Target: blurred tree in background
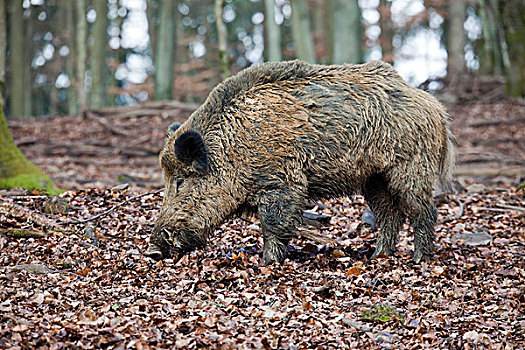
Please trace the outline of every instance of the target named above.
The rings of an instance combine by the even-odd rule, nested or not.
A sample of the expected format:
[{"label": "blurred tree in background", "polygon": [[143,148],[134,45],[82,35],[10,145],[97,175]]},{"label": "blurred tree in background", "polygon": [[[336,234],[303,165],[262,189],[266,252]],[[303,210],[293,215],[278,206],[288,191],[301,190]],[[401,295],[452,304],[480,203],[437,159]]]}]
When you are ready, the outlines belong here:
[{"label": "blurred tree in background", "polygon": [[0,108],[4,106],[5,102],[6,92],[6,66],[7,32],[7,5],[6,0],[0,0]]},{"label": "blurred tree in background", "polygon": [[118,105],[132,105],[154,99],[201,102],[213,87],[229,74],[266,60],[274,61],[298,58],[311,62],[324,63],[354,63],[380,59],[393,63],[400,73],[410,84],[436,91],[453,86],[458,92],[465,87],[465,76],[488,75],[505,78],[508,93],[514,96],[524,96],[525,6],[522,0],[219,0],[0,0],[0,102],[9,116],[81,113],[90,108]]}]

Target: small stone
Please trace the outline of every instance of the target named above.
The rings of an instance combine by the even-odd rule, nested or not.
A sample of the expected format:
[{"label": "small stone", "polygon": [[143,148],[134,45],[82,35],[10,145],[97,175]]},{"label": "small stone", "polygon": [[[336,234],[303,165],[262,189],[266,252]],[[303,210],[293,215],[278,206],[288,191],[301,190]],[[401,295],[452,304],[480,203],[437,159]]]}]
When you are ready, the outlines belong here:
[{"label": "small stone", "polygon": [[477,232],[473,233],[467,233],[457,234],[453,236],[452,240],[456,242],[461,241],[462,241],[463,244],[471,246],[475,246],[486,245],[492,242],[492,236],[489,234],[485,232]]},{"label": "small stone", "polygon": [[39,274],[47,274],[53,272],[53,271],[46,266],[42,264],[21,264],[11,267],[12,272],[13,271],[27,271],[28,273]]},{"label": "small stone", "polygon": [[111,190],[120,191],[121,191],[125,190],[129,188],[129,183],[123,183],[118,185],[117,185],[111,188]]},{"label": "small stone", "polygon": [[373,340],[378,343],[383,342],[389,343],[392,342],[394,335],[384,331],[381,331],[373,335]]}]

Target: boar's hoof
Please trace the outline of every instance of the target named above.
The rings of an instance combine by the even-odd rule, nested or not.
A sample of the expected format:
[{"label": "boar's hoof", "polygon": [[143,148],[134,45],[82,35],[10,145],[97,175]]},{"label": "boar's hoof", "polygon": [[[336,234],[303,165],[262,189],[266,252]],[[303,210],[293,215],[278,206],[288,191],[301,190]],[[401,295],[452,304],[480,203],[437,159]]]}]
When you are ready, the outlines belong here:
[{"label": "boar's hoof", "polygon": [[422,253],[424,252],[419,249],[415,249],[413,257],[413,261],[418,264],[422,261],[424,260],[428,260],[430,257],[430,255],[428,254]]},{"label": "boar's hoof", "polygon": [[157,245],[153,244],[150,244],[144,254],[144,255],[154,259],[155,260],[159,261],[159,260],[163,259],[163,255],[160,249]]},{"label": "boar's hoof", "polygon": [[389,256],[393,255],[394,251],[390,249],[385,248],[382,243],[377,243],[376,245],[376,249],[372,256],[371,255],[370,259],[374,259],[381,255],[382,256]]},{"label": "boar's hoof", "polygon": [[265,240],[265,245],[263,251],[263,258],[265,266],[273,264],[282,264],[287,256],[287,244],[284,243],[278,240]]}]

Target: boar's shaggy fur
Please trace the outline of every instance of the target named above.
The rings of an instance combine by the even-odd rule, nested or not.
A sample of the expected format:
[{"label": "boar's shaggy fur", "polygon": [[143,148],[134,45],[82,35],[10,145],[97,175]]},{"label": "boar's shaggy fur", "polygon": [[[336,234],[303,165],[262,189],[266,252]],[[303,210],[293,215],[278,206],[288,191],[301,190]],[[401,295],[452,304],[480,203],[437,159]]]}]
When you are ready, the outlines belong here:
[{"label": "boar's shaggy fur", "polygon": [[247,69],[226,80],[213,90],[204,104],[195,111],[188,120],[171,135],[159,157],[166,183],[165,199],[146,254],[155,258],[166,257],[205,245],[210,234],[229,216],[248,209],[260,217],[264,243],[263,256],[266,263],[281,262],[286,258],[288,243],[296,231],[296,225],[308,199],[324,199],[362,193],[378,219],[380,227],[375,254],[391,254],[395,250],[399,230],[407,216],[414,228],[414,258],[417,262],[432,255],[437,212],[432,199],[433,183],[438,179],[444,184],[448,183],[454,159],[448,116],[439,102],[427,93],[408,86],[390,65],[380,62],[358,65],[323,66],[293,61],[258,65]]}]

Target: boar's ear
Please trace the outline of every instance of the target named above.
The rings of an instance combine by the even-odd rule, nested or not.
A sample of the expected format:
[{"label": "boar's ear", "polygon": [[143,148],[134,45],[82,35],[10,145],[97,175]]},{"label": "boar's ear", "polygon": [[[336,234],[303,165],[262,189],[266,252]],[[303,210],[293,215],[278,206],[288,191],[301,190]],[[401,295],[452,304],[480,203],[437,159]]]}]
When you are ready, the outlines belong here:
[{"label": "boar's ear", "polygon": [[167,132],[167,137],[170,137],[181,125],[180,123],[176,122],[174,122],[168,127]]},{"label": "boar's ear", "polygon": [[174,145],[175,154],[178,160],[187,165],[193,166],[194,170],[201,174],[208,170],[208,153],[201,135],[195,131],[186,131],[177,138]]}]

